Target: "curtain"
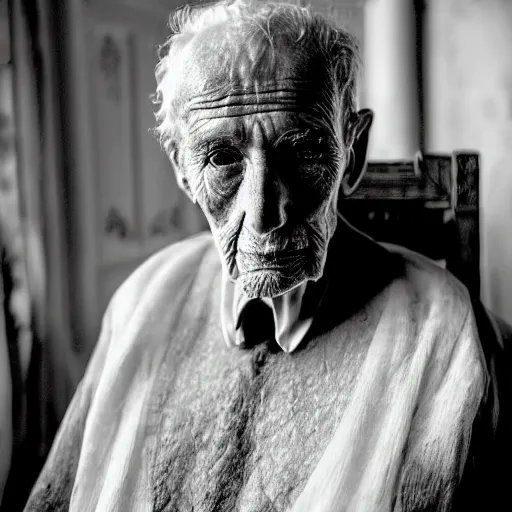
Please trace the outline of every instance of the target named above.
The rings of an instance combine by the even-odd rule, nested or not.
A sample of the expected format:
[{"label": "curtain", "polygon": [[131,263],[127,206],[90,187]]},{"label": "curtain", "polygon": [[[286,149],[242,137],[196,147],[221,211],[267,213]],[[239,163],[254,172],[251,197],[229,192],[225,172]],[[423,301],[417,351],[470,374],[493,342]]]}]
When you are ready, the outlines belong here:
[{"label": "curtain", "polygon": [[0,273],[0,455],[0,504],[2,500],[3,490],[9,473],[12,450],[12,386],[8,345],[4,307],[5,299],[3,289],[3,277]]},{"label": "curtain", "polygon": [[0,504],[7,477],[10,472],[12,452],[18,454],[26,433],[27,405],[26,385],[28,377],[28,370],[32,347],[32,334],[30,314],[30,303],[25,262],[25,253],[23,230],[19,207],[19,188],[17,184],[13,97],[12,68],[11,64],[2,64],[0,68],[0,455]]},{"label": "curtain", "polygon": [[10,354],[10,366],[12,383],[13,439],[10,471],[2,502],[2,512],[22,510],[31,488],[46,458],[58,425],[68,404],[72,387],[69,382],[71,362],[69,350],[71,334],[68,305],[68,280],[66,232],[66,183],[62,159],[59,84],[59,48],[56,31],[58,20],[58,4],[51,0],[11,0],[9,7],[10,16],[17,174],[25,272],[29,297],[31,337],[28,360],[22,363],[24,353],[18,340],[14,357]]}]

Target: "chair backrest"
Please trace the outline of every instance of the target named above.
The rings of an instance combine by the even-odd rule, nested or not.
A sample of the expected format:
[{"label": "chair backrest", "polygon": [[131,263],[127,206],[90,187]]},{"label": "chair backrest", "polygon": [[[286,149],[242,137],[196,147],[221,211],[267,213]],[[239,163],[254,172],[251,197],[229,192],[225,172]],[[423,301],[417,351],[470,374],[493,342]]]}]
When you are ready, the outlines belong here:
[{"label": "chair backrest", "polygon": [[475,152],[458,151],[451,154],[417,154],[413,161],[368,162],[368,167],[357,189],[350,197],[341,199],[338,206],[341,214],[350,224],[379,241],[399,244],[444,263],[446,267],[463,282],[474,296],[478,297],[480,293],[479,189],[479,155]]}]

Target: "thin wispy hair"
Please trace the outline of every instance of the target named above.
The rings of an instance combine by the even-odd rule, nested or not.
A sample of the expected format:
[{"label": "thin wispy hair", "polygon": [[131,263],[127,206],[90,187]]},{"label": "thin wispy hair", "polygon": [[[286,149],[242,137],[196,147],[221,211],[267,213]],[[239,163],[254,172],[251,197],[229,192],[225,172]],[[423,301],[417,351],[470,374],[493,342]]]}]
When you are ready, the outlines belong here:
[{"label": "thin wispy hair", "polygon": [[165,42],[159,49],[159,60],[155,72],[157,87],[152,99],[157,108],[155,113],[156,123],[154,133],[164,150],[168,153],[172,144],[177,139],[178,113],[173,94],[180,76],[176,71],[175,63],[180,49],[176,42],[182,37],[190,37],[208,28],[222,23],[241,24],[254,28],[250,43],[261,49],[262,56],[269,57],[268,48],[274,49],[274,39],[285,37],[296,45],[300,44],[309,49],[313,49],[323,56],[329,82],[326,88],[328,97],[318,108],[328,114],[332,129],[341,149],[350,148],[353,142],[348,124],[357,107],[356,94],[356,84],[360,66],[357,42],[351,35],[335,26],[322,16],[314,12],[308,7],[285,3],[272,3],[259,0],[222,0],[218,2],[204,2],[193,5],[186,5],[171,14],[169,22],[170,34]]}]

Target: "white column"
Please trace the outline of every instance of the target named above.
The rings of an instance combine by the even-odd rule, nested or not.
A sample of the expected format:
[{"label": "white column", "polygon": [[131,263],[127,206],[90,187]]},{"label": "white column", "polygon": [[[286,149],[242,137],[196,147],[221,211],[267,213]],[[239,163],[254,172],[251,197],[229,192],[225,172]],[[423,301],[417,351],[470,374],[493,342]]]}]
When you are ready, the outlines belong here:
[{"label": "white column", "polygon": [[363,58],[364,72],[364,106],[372,109],[375,114],[369,149],[369,158],[373,160],[382,159],[410,159],[419,148],[419,110],[416,49],[416,26],[413,0],[368,0],[365,5]]}]

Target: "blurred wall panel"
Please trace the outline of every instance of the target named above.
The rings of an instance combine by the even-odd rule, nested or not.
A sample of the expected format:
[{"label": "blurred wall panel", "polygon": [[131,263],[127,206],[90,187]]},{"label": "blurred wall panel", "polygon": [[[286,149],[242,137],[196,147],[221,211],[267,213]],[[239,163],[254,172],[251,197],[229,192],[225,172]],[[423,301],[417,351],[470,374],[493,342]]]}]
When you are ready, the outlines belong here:
[{"label": "blurred wall panel", "polygon": [[205,221],[199,210],[187,200],[176,184],[171,165],[150,133],[154,123],[150,95],[155,89],[154,69],[156,58],[157,45],[165,41],[169,11],[180,3],[169,1],[166,6],[157,1],[91,0],[87,2],[72,0],[62,3],[63,14],[61,26],[62,42],[65,48],[63,60],[67,148],[66,161],[69,184],[71,251],[71,278],[73,285],[71,300],[74,335],[72,344],[81,369],[75,377],[77,383],[95,345],[102,315],[113,293],[129,274],[150,255],[165,246],[205,228]]},{"label": "blurred wall panel", "polygon": [[116,263],[123,253],[129,253],[132,257],[138,241],[136,235],[137,213],[136,209],[137,197],[136,182],[137,164],[134,150],[137,146],[133,127],[135,122],[134,116],[133,91],[135,85],[132,80],[131,65],[132,61],[129,26],[118,24],[105,24],[95,20],[89,25],[86,35],[89,52],[87,65],[89,70],[91,119],[95,160],[93,182],[97,198],[93,212],[98,217],[97,230],[102,233],[99,248],[101,261]]},{"label": "blurred wall panel", "polygon": [[481,151],[481,226],[483,294],[484,303],[497,314],[511,322],[512,318],[512,3],[508,0],[489,0],[482,2],[467,0],[430,0],[426,3],[425,48],[425,143],[427,151],[448,151],[465,148]]}]

